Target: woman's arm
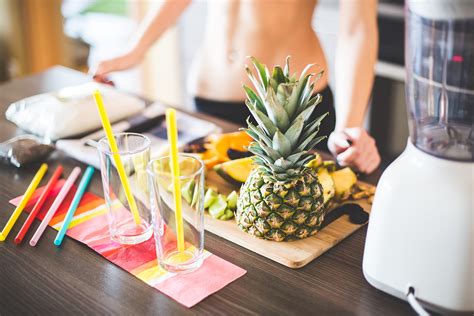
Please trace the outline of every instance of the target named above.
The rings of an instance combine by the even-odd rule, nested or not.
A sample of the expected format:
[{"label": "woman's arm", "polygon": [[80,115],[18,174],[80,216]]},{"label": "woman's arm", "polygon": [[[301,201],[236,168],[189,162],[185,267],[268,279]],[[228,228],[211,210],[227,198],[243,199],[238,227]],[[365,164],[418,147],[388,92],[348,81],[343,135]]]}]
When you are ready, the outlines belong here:
[{"label": "woman's arm", "polygon": [[122,55],[112,59],[100,62],[93,72],[94,79],[98,81],[105,81],[105,76],[111,72],[115,71],[124,70],[137,65],[143,58],[148,49],[162,36],[171,25],[173,25],[191,2],[191,0],[165,0],[162,4],[148,14],[141,23],[130,43],[129,49]]},{"label": "woman's arm", "polygon": [[377,13],[377,0],[364,0],[360,1],[348,0],[344,0],[340,2],[340,23],[336,54],[335,70],[336,90],[336,94],[335,98],[337,115],[336,130],[341,130],[348,127],[362,127],[374,79],[374,68],[377,60],[378,44]]},{"label": "woman's arm", "polygon": [[329,140],[329,148],[336,156],[340,164],[353,166],[364,172],[368,173],[374,170],[380,162],[380,158],[374,140],[363,128],[363,124],[374,80],[374,69],[377,58],[378,44],[377,13],[377,0],[363,0],[359,1],[349,0],[340,0],[340,24],[336,55],[335,76],[336,90],[335,96],[336,118],[336,128]]}]

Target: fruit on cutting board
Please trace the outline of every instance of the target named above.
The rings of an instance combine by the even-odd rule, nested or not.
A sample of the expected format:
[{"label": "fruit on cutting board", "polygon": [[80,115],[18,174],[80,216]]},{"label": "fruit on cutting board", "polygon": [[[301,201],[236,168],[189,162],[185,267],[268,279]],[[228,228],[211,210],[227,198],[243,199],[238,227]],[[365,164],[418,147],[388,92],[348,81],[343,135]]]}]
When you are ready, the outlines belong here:
[{"label": "fruit on cutting board", "polygon": [[232,191],[227,197],[227,205],[230,210],[235,211],[237,207],[238,194],[236,191]]},{"label": "fruit on cutting board", "polygon": [[230,183],[239,186],[246,181],[252,170],[254,166],[252,158],[248,157],[247,158],[243,158],[224,162],[215,166],[214,169],[221,177]]},{"label": "fruit on cutting board", "polygon": [[203,161],[204,164],[208,169],[213,167],[220,162],[219,158],[215,151],[216,150],[210,149],[198,154],[199,158]]},{"label": "fruit on cutting board", "polygon": [[324,203],[326,204],[334,197],[335,193],[335,185],[333,179],[331,175],[326,168],[319,168],[317,172],[318,179],[322,186],[323,190]]},{"label": "fruit on cutting board", "polygon": [[[182,197],[188,204],[192,205],[195,184],[194,181],[187,181],[189,182],[185,182],[181,187],[181,193]],[[172,191],[172,186],[171,189],[170,191]]]},{"label": "fruit on cutting board", "polygon": [[357,182],[357,175],[348,167],[336,171],[336,166],[335,162],[330,160],[323,161],[317,157],[307,164],[307,166],[317,171],[318,178],[322,185],[324,197],[324,203],[327,204],[334,198],[338,201],[342,201],[351,198],[355,199],[368,197],[371,193],[361,190],[357,190],[358,195],[354,195],[354,189]]},{"label": "fruit on cutting board", "polygon": [[216,219],[223,220],[228,220],[233,218],[238,196],[237,192],[233,191],[227,196],[222,194],[218,194],[217,191],[211,188],[208,188],[205,194],[204,201],[204,208],[208,210],[210,216]]},{"label": "fruit on cutting board", "polygon": [[316,170],[321,166],[323,165],[323,161],[322,157],[318,154],[315,154],[315,157],[309,161],[306,165],[308,167]]},{"label": "fruit on cutting board", "polygon": [[225,212],[227,208],[227,204],[226,199],[222,194],[218,195],[216,199],[209,207],[209,214],[214,218],[218,218],[222,216]]},{"label": "fruit on cutting board", "polygon": [[357,177],[353,171],[348,167],[332,172],[331,175],[334,182],[335,190],[335,197],[340,200],[344,200],[350,197],[352,190],[353,186],[357,183]]},{"label": "fruit on cutting board", "polygon": [[313,169],[317,171],[322,168],[326,169],[330,172],[334,172],[336,169],[336,165],[334,161],[330,160],[323,161],[322,157],[318,154],[315,154],[315,158],[310,161],[306,164],[306,166]]},{"label": "fruit on cutting board", "polygon": [[336,163],[334,161],[330,160],[326,161],[323,161],[323,168],[327,169],[330,173],[334,172],[336,169]]},{"label": "fruit on cutting board", "polygon": [[210,188],[208,188],[205,194],[204,199],[204,209],[208,209],[209,208],[211,204],[213,204],[216,199],[217,199],[218,193],[214,190]]},{"label": "fruit on cutting board", "polygon": [[[228,220],[233,218],[237,203],[238,195],[237,191],[233,191],[227,196],[220,194],[216,190],[212,188],[208,188],[204,196],[204,209],[208,211],[211,217],[221,220]],[[183,184],[181,188],[182,197],[189,205],[193,206],[197,199],[197,194],[198,190],[195,190],[194,182],[190,181]],[[172,186],[170,186],[166,189],[170,192],[172,192]]]},{"label": "fruit on cutting board", "polygon": [[189,153],[194,153],[204,162],[205,166],[209,169],[220,163],[233,159],[237,159],[247,157],[252,154],[247,151],[246,147],[249,146],[252,139],[243,131],[228,133],[220,134],[213,134],[203,139],[199,139],[184,146],[183,151]]},{"label": "fruit on cutting board", "polygon": [[217,135],[214,145],[215,150],[218,156],[221,161],[227,161],[231,159],[228,154],[229,149],[230,150],[242,152],[247,152],[247,146],[249,146],[252,140],[244,131],[237,131],[239,132],[227,133]]},{"label": "fruit on cutting board", "polygon": [[[267,68],[252,57],[253,65],[258,73],[257,77],[246,67],[247,72],[256,90],[244,86],[247,96],[246,104],[258,124],[248,123],[247,133],[252,137],[253,142],[247,149],[255,155],[254,161],[257,166],[253,169],[241,190],[237,206],[236,219],[239,228],[256,237],[274,241],[287,241],[309,237],[317,232],[325,216],[323,188],[314,169],[305,165],[316,157],[310,152],[323,137],[318,136],[319,126],[326,114],[313,118],[312,114],[322,98],[319,94],[313,95],[314,81],[310,80],[315,74],[306,74],[310,66],[303,71],[299,78],[290,74],[288,57],[284,69],[275,66],[271,75]],[[315,76],[320,77],[322,72]]]}]

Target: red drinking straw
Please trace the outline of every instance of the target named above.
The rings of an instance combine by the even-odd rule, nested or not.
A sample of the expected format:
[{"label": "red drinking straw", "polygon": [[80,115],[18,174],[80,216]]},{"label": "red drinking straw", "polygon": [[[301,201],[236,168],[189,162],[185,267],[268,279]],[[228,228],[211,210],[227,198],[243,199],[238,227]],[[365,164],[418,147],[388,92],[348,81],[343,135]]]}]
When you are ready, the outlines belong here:
[{"label": "red drinking straw", "polygon": [[20,244],[26,233],[36,217],[37,214],[40,210],[47,198],[49,194],[56,184],[63,171],[63,166],[59,165],[54,172],[50,179],[33,208],[28,217],[15,238],[14,241],[16,244]]}]

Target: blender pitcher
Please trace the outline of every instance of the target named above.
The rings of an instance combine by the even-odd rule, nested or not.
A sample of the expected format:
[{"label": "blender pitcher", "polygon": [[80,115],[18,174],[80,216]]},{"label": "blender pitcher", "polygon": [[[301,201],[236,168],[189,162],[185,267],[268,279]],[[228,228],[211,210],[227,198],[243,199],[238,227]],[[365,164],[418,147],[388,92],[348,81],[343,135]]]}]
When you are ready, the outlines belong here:
[{"label": "blender pitcher", "polygon": [[427,153],[437,157],[461,161],[474,161],[474,136],[473,132],[474,120],[474,15],[473,8],[456,7],[456,0],[452,4],[451,10],[426,1],[410,1],[407,12],[406,47],[406,67],[407,71],[406,90],[406,97],[409,113],[410,138],[414,145]]}]

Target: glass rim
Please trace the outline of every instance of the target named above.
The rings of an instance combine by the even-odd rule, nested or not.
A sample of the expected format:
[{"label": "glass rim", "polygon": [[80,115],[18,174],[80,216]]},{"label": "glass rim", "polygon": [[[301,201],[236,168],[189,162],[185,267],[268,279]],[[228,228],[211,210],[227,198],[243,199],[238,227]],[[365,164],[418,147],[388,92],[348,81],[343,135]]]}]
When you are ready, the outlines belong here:
[{"label": "glass rim", "polygon": [[[202,160],[195,156],[191,154],[187,153],[178,153],[178,158],[179,156],[184,157],[191,158],[199,163],[199,168],[191,174],[187,175],[181,175],[180,173],[179,179],[187,179],[192,178],[199,174],[199,173],[203,173],[204,169],[204,163]],[[172,177],[171,172],[163,172],[159,171],[157,172],[152,170],[151,168],[151,164],[156,161],[161,160],[168,159],[169,161],[170,155],[166,155],[164,156],[163,156],[151,159],[150,160],[147,164],[146,171],[148,175],[152,176],[156,176],[165,175],[171,177]]]},{"label": "glass rim", "polygon": [[[103,136],[98,142],[98,144],[97,149],[102,153],[110,155],[118,154],[121,155],[129,155],[136,154],[145,150],[150,147],[151,142],[150,140],[146,135],[137,133],[129,132],[121,132],[119,133],[115,133],[113,134],[114,138],[117,138],[117,136],[136,136],[143,139],[144,143],[139,146],[135,149],[131,150],[120,150],[117,152],[112,152],[110,149],[110,145],[108,144],[108,140],[107,136]],[[107,149],[103,149],[102,146],[105,143],[107,143]]]}]

